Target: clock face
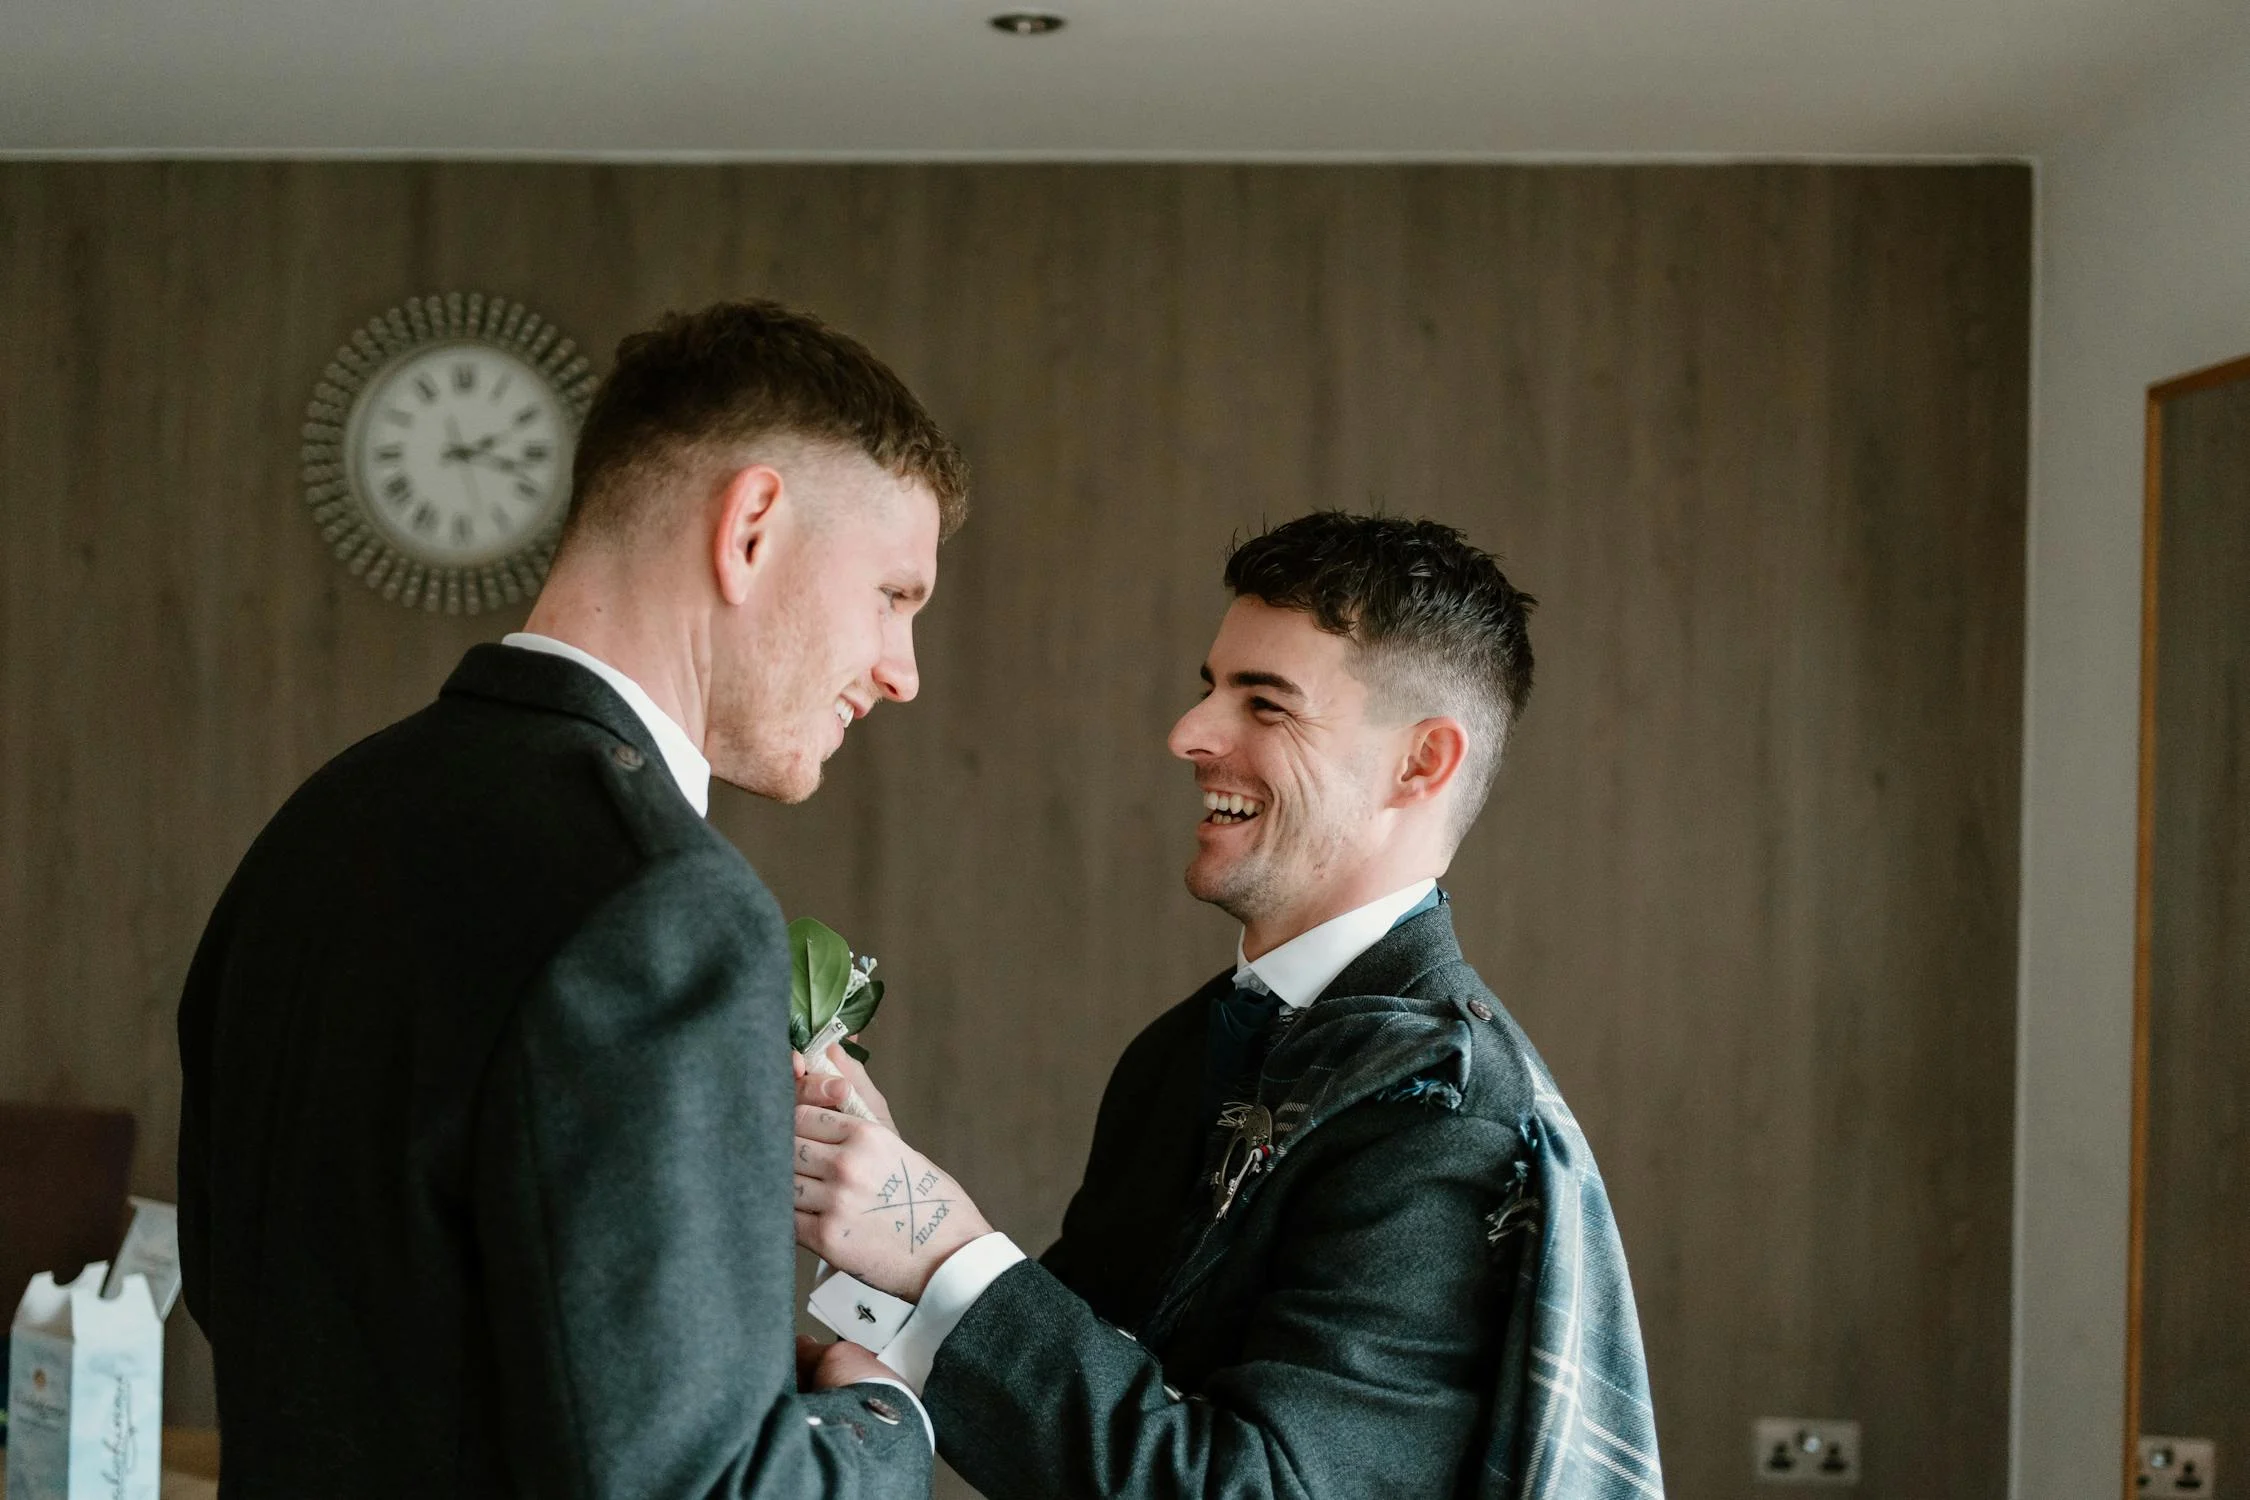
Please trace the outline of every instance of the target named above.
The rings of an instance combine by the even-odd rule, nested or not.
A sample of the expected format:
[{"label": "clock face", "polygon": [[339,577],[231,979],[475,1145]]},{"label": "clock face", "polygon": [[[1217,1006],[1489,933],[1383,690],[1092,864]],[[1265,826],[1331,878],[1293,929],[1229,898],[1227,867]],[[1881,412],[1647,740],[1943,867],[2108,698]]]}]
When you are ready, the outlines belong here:
[{"label": "clock face", "polygon": [[561,519],[568,500],[573,421],[563,399],[539,368],[509,349],[478,341],[464,340],[420,345],[371,377],[353,406],[345,446],[349,476],[371,523],[400,554],[432,567],[478,567],[518,552]]},{"label": "clock face", "polygon": [[574,341],[518,303],[478,292],[412,298],[353,331],[321,373],[299,434],[304,498],[323,540],[346,569],[384,597],[414,610],[472,613],[507,607],[537,594],[550,563],[567,504],[574,437],[597,384]]}]

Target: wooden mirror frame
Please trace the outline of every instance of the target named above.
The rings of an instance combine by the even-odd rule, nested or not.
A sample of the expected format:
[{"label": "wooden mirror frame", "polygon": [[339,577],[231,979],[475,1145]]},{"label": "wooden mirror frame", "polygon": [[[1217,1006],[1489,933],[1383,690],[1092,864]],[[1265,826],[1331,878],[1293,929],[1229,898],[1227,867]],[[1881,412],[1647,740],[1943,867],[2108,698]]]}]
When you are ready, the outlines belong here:
[{"label": "wooden mirror frame", "polygon": [[2139,756],[2136,849],[2136,887],[2126,1351],[2122,1495],[2130,1500],[2138,1494],[2143,1324],[2142,1316],[2148,1133],[2153,914],[2159,582],[2159,559],[2162,531],[2163,413],[2166,402],[2204,390],[2250,380],[2250,356],[2218,364],[2149,386],[2147,397],[2145,431]]}]

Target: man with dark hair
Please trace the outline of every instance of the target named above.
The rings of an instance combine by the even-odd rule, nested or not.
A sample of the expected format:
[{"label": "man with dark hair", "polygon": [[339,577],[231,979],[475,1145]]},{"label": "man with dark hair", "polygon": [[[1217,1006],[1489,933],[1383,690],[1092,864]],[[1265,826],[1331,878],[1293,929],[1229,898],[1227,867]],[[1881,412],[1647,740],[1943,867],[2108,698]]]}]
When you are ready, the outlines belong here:
[{"label": "man with dark hair", "polygon": [[[1224,575],[1235,596],[1202,670],[1206,696],[1173,727],[1170,748],[1194,766],[1202,807],[1188,889],[1243,923],[1236,963],[1142,1032],[1117,1065],[1099,1111],[1088,1167],[1056,1244],[1034,1263],[988,1226],[964,1191],[885,1126],[840,1115],[838,1079],[799,1082],[798,1238],[847,1271],[919,1305],[882,1357],[924,1393],[947,1461],[994,1500],[1059,1496],[1661,1497],[1661,1481],[1632,1291],[1592,1154],[1532,1046],[1462,957],[1439,878],[1478,811],[1531,688],[1530,601],[1456,531],[1428,522],[1319,513],[1241,544]],[[910,1229],[882,1213],[901,1163],[918,1196],[946,1204]]]},{"label": "man with dark hair", "polygon": [[962,519],[965,467],[900,380],[862,346],[810,318],[764,302],[680,315],[625,341],[581,432],[566,531],[526,631],[471,650],[432,705],[336,757],[288,800],[243,860],[208,925],[182,996],[181,1234],[187,1298],[214,1349],[229,1496],[922,1497],[933,1467],[925,1418],[894,1376],[849,1344],[821,1356],[823,1391],[799,1395],[790,1234],[788,964],[781,913],[744,858],[703,820],[711,777],[787,803],[810,796],[852,721],[917,691],[912,621],[934,586],[939,538]]}]

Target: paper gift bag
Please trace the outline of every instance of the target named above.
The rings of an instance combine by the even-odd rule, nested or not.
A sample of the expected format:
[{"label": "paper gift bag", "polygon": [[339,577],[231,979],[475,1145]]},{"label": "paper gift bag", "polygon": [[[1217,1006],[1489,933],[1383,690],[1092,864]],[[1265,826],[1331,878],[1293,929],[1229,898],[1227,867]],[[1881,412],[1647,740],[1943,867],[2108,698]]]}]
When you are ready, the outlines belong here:
[{"label": "paper gift bag", "polygon": [[7,1500],[158,1500],[161,1432],[162,1326],[145,1275],[131,1274],[112,1298],[101,1295],[108,1264],[94,1262],[67,1286],[45,1273],[35,1276],[17,1311],[11,1334],[9,1440],[7,1450]]}]

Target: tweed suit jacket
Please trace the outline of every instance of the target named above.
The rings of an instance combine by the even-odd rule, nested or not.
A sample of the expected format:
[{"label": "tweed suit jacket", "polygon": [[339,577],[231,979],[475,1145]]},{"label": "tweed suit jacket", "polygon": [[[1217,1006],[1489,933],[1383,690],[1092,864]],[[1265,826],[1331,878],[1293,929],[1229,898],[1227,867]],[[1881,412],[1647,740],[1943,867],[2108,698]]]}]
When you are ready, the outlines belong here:
[{"label": "tweed suit jacket", "polygon": [[[1561,1157],[1560,1099],[1530,1043],[1462,958],[1444,904],[1397,927],[1344,970],[1315,1004],[1292,1015],[1265,1060],[1251,1100],[1271,1122],[1272,1146],[1252,1164],[1247,1140],[1202,1115],[1206,1020],[1231,971],[1156,1020],[1124,1052],[1101,1104],[1086,1174],[1054,1247],[998,1277],[940,1346],[924,1391],[946,1460],[994,1500],[1089,1496],[1370,1497],[1661,1497],[1637,1325],[1614,1228],[1570,1207],[1600,1197],[1590,1154],[1570,1124],[1571,1159]],[[1558,1399],[1548,1355],[1560,1350],[1592,1373]],[[1633,1452],[1616,1453],[1581,1427],[1588,1411],[1611,1424]],[[1616,1387],[1588,1408],[1577,1396],[1599,1376]]]},{"label": "tweed suit jacket", "polygon": [[638,716],[590,671],[550,655],[479,645],[427,709],[343,753],[294,794],[251,847],[209,922],[182,997],[181,1248],[188,1306],[212,1340],[229,1497],[921,1497],[933,1467],[922,1426],[897,1392],[875,1384],[808,1396],[795,1391],[786,952],[782,916],[748,864],[687,805]]}]

